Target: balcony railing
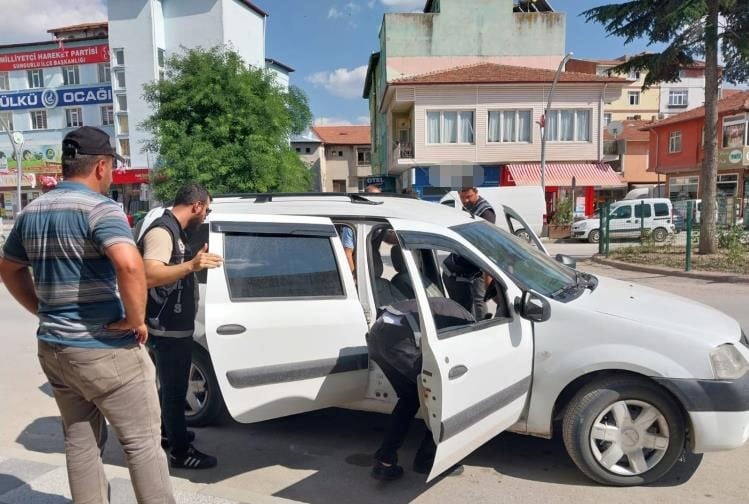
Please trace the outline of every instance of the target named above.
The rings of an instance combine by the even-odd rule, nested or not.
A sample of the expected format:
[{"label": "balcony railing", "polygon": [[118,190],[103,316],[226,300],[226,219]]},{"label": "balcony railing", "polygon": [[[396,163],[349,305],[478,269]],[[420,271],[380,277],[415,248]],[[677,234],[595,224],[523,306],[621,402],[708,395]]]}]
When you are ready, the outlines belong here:
[{"label": "balcony railing", "polygon": [[414,153],[413,144],[398,144],[395,149],[395,159],[414,159]]}]

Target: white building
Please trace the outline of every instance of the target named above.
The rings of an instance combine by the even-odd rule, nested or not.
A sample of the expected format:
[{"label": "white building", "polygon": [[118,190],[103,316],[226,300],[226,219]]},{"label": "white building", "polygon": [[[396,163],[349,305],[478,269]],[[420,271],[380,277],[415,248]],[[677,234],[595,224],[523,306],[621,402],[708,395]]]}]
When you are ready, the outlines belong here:
[{"label": "white building", "polygon": [[[153,112],[142,98],[144,84],[160,79],[167,57],[186,48],[202,47],[207,48],[224,44],[231,46],[248,64],[260,68],[266,68],[266,54],[265,33],[268,14],[249,0],[108,0],[109,40],[112,56],[112,75],[116,120],[115,131],[119,152],[130,159],[131,166],[153,168],[155,161],[153,154],[142,152],[148,134],[137,126]],[[279,77],[279,82],[288,84],[288,74],[292,69],[271,59],[272,64],[268,65]]]},{"label": "white building", "polygon": [[688,110],[703,106],[705,101],[705,65],[701,62],[695,62],[694,64],[680,71],[680,80],[677,82],[664,82],[660,84],[660,105],[659,116],[663,118],[675,115]]}]

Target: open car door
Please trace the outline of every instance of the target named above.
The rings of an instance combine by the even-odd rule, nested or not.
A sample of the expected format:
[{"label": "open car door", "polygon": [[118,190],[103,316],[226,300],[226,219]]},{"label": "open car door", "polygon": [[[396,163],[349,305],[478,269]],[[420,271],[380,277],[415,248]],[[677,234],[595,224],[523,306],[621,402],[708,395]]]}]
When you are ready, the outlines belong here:
[{"label": "open car door", "polygon": [[[422,372],[419,378],[421,406],[437,446],[435,461],[427,481],[433,479],[489,440],[517,422],[522,415],[531,384],[533,351],[533,336],[531,323],[519,317],[509,301],[507,316],[480,321],[470,325],[438,331],[430,310],[427,293],[421,281],[413,281],[420,314],[421,346],[423,357]],[[441,227],[395,219],[390,219],[391,223],[404,250],[404,259],[412,279],[421,279],[421,274],[415,258],[425,250],[457,253],[473,262],[502,283],[508,300],[513,300],[522,293],[494,264],[490,262],[474,247],[454,232]]]},{"label": "open car door", "polygon": [[206,334],[209,352],[227,409],[237,421],[249,423],[341,404],[361,399],[365,393],[368,375],[368,361],[365,336],[367,331],[364,315],[340,240],[330,219],[317,217],[268,215],[223,214],[210,220],[209,249],[224,256],[223,266],[208,271],[205,306]]}]

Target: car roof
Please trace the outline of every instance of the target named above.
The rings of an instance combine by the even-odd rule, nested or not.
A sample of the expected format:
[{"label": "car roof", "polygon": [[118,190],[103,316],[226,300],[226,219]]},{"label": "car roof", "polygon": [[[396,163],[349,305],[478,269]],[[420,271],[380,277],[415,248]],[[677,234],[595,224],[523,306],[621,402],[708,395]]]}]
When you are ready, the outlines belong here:
[{"label": "car roof", "polygon": [[215,197],[211,204],[212,220],[220,219],[220,214],[251,214],[329,216],[333,218],[374,219],[396,218],[446,226],[452,226],[475,221],[467,212],[435,203],[408,197],[395,197],[388,195],[375,193],[357,194],[318,194],[312,193],[307,195],[297,194],[248,195],[244,196],[223,196]]}]

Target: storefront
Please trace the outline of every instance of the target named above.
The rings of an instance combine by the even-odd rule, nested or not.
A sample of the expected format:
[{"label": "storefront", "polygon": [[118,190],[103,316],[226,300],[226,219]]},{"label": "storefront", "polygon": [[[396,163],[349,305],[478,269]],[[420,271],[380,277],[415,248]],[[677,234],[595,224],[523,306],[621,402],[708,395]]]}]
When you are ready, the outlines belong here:
[{"label": "storefront", "polygon": [[[17,175],[14,171],[0,174],[0,216],[9,218],[14,216],[14,204],[17,198]],[[42,190],[37,184],[37,178],[35,174],[31,174],[23,173],[21,177],[21,200],[22,208],[42,194]]]},{"label": "storefront", "polygon": [[150,193],[149,178],[149,170],[145,168],[114,170],[112,184],[110,188],[110,197],[122,205],[123,211],[129,215],[133,215],[139,211],[143,211],[148,210]]}]

